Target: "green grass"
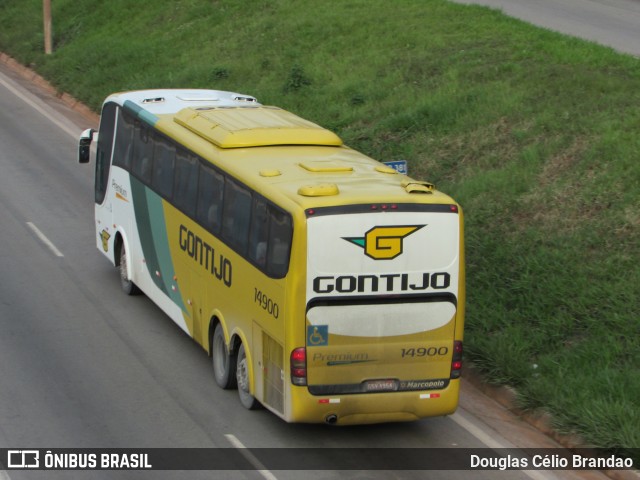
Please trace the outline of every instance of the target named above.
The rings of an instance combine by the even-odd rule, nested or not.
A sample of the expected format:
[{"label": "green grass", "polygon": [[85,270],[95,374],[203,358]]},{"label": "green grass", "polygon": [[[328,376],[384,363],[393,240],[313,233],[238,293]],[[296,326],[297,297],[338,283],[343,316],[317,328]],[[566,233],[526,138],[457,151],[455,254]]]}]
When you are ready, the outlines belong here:
[{"label": "green grass", "polygon": [[493,382],[516,386],[522,408],[549,410],[561,430],[581,433],[590,444],[616,449],[640,448],[640,267],[640,108],[640,61],[599,46],[527,25],[485,8],[456,5],[439,0],[382,2],[375,0],[308,2],[292,0],[249,1],[157,0],[93,2],[81,10],[73,0],[54,1],[55,53],[44,56],[39,0],[0,1],[0,49],[37,70],[58,87],[98,109],[103,98],[113,91],[160,87],[201,87],[232,90],[255,95],[262,103],[279,105],[336,131],[351,146],[379,160],[408,159],[412,175],[434,182],[464,205],[467,225],[468,295],[466,354]]}]

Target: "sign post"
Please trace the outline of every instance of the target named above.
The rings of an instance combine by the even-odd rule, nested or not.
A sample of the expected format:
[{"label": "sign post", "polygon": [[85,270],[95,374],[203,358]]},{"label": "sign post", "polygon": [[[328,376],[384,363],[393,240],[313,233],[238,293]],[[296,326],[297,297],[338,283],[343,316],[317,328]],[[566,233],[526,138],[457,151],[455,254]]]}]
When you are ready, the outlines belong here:
[{"label": "sign post", "polygon": [[45,54],[52,54],[52,28],[51,5],[51,0],[43,0],[43,10],[44,32],[44,42]]}]

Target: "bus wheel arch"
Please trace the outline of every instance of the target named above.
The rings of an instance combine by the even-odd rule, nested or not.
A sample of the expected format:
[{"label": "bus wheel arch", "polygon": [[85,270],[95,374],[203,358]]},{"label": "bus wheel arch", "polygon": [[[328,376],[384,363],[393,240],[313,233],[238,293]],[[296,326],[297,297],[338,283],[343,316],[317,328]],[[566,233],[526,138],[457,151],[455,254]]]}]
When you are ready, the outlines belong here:
[{"label": "bus wheel arch", "polygon": [[128,249],[125,244],[125,242],[121,233],[117,231],[114,243],[114,256],[115,266],[119,269],[120,282],[122,290],[128,295],[137,295],[142,292],[140,290],[131,279],[130,271],[131,259],[130,255],[128,255]]},{"label": "bus wheel arch", "polygon": [[223,324],[217,317],[213,317],[210,323],[209,334],[210,348],[209,348],[215,380],[218,385],[223,389],[232,389],[236,387],[236,360],[234,344],[231,341],[228,348],[226,340]]},{"label": "bus wheel arch", "polygon": [[[218,324],[220,324],[226,333],[224,317],[218,309],[214,309],[210,314],[210,319],[208,333],[208,339],[209,343],[207,349],[208,355],[211,357],[213,353],[213,341],[215,330]],[[241,339],[237,338],[237,334],[232,332],[228,334],[231,336],[229,343],[229,349],[232,354],[237,352],[237,347]]]},{"label": "bus wheel arch", "polygon": [[244,346],[244,343],[241,342],[238,347],[236,358],[237,362],[236,367],[236,373],[238,393],[241,405],[250,410],[254,410],[260,408],[260,403],[251,393],[251,386],[252,370],[250,358]]}]

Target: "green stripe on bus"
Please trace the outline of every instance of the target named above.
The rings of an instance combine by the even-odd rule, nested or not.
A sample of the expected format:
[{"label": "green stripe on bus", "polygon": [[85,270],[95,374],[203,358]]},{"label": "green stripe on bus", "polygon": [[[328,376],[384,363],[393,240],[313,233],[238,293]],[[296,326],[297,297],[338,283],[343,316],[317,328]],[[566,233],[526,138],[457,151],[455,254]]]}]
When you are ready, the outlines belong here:
[{"label": "green stripe on bus", "polygon": [[152,114],[135,103],[129,100],[126,100],[123,105],[124,109],[128,111],[140,119],[152,126],[154,126],[158,120],[158,117]]},{"label": "green stripe on bus", "polygon": [[156,263],[159,267],[158,270],[161,274],[158,280],[162,282],[163,290],[181,310],[186,311],[186,308],[182,300],[177,283],[173,280],[176,275],[169,245],[169,239],[165,219],[163,199],[149,188],[146,188],[147,207],[150,220],[151,236],[154,241],[154,249],[156,256]]},{"label": "green stripe on bus", "polygon": [[131,186],[136,223],[145,261],[149,274],[158,288],[162,290],[181,310],[186,312],[186,308],[180,294],[178,285],[172,281],[175,275],[168,241],[168,236],[164,218],[163,201],[161,197],[149,189],[140,180],[131,176]]}]

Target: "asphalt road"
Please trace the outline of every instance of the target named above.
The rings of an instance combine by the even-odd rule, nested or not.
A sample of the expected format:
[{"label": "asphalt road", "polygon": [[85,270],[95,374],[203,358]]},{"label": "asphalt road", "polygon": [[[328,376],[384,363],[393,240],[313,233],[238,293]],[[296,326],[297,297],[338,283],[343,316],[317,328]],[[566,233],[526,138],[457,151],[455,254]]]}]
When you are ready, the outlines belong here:
[{"label": "asphalt road", "polygon": [[[128,297],[121,292],[117,273],[99,253],[94,245],[92,167],[75,162],[76,141],[81,130],[92,125],[52,97],[23,82],[0,63],[0,301],[0,448],[51,448],[242,447],[524,447],[555,445],[465,383],[462,406],[454,416],[411,423],[342,428],[319,425],[288,425],[264,409],[250,413],[239,404],[235,391],[223,391],[214,384],[208,355],[144,296]],[[3,471],[0,464],[0,480],[41,479],[187,478],[292,479],[302,475],[297,471],[87,472]],[[331,458],[326,458],[327,470],[301,473],[310,480],[342,478],[545,479],[578,477],[544,472],[430,472],[330,471]],[[368,458],[355,459],[365,470]]]},{"label": "asphalt road", "polygon": [[474,0],[451,0],[457,3],[470,4],[478,4],[502,10],[506,14],[539,26],[588,40],[608,46],[625,53],[640,56],[640,0]]}]

